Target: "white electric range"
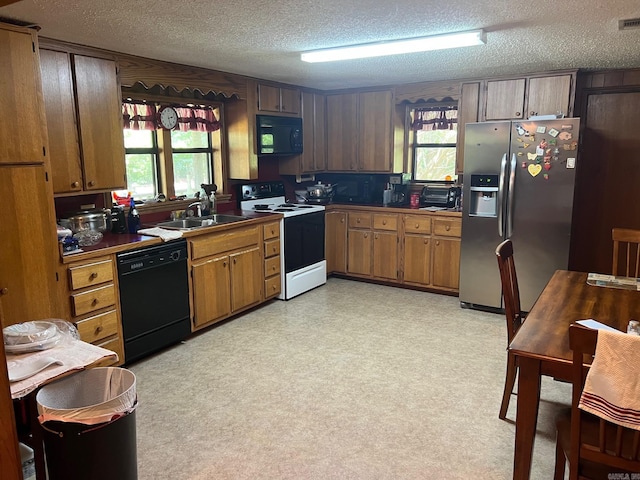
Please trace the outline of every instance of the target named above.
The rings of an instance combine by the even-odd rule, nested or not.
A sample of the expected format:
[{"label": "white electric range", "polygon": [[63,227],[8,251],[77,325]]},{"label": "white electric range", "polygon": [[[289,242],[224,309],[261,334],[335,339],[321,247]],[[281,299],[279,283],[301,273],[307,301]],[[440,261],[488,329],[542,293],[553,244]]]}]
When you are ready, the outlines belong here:
[{"label": "white electric range", "polygon": [[316,287],[326,283],[325,236],[325,207],[321,205],[299,204],[291,203],[286,201],[284,184],[280,182],[264,182],[241,185],[239,193],[240,200],[239,205],[242,210],[249,210],[254,212],[279,213],[285,216],[280,223],[281,265],[282,278],[281,291],[277,298],[287,300]]}]

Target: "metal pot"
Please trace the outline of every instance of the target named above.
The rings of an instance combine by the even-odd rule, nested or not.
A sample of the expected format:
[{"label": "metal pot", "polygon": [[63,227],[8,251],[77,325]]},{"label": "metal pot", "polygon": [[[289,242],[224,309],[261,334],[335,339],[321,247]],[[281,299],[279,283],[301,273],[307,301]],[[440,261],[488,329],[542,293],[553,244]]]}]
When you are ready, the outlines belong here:
[{"label": "metal pot", "polygon": [[101,232],[109,231],[111,227],[111,212],[107,209],[94,209],[92,210],[83,210],[69,214],[68,213],[66,218],[60,219],[61,226],[68,228],[74,233],[85,230],[91,230]]},{"label": "metal pot", "polygon": [[320,181],[315,185],[307,187],[308,199],[330,199],[333,195],[336,184],[330,185],[323,185]]}]

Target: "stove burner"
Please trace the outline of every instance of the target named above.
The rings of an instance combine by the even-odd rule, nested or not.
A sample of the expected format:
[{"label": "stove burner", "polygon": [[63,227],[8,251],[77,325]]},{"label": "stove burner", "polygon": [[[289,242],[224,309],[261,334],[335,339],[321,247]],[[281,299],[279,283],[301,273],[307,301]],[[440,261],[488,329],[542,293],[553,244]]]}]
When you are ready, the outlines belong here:
[{"label": "stove burner", "polygon": [[268,210],[270,209],[270,205],[266,204],[257,204],[252,207],[256,210]]},{"label": "stove burner", "polygon": [[272,210],[275,212],[290,212],[295,210],[295,208],[276,208]]},{"label": "stove burner", "polygon": [[296,205],[291,203],[286,203],[278,205],[278,207],[296,207]]},{"label": "stove burner", "polygon": [[303,208],[301,209],[310,208],[314,208],[313,206],[307,205],[298,205],[297,208]]}]

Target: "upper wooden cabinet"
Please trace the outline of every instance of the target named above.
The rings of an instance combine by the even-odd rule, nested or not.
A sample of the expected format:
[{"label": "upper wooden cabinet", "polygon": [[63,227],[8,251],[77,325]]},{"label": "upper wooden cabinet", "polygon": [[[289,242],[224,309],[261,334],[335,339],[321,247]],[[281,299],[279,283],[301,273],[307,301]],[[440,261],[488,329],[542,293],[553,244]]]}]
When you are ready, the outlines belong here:
[{"label": "upper wooden cabinet", "polygon": [[390,173],[394,171],[394,164],[392,153],[393,92],[389,90],[367,92],[327,95],[327,171],[356,171],[378,173]]},{"label": "upper wooden cabinet", "polygon": [[35,31],[3,24],[0,29],[0,69],[2,80],[0,84],[0,93],[2,108],[3,126],[0,130],[0,163],[44,163],[47,150],[47,139],[44,115],[41,100],[40,74],[38,60],[37,37]]},{"label": "upper wooden cabinet", "polygon": [[324,95],[317,94],[306,92],[302,92],[303,145],[303,152],[301,155],[289,156],[283,156],[280,158],[279,169],[280,174],[287,175],[299,175],[324,171],[326,167],[326,100]]},{"label": "upper wooden cabinet", "polygon": [[301,110],[300,90],[292,88],[279,87],[261,84],[258,84],[258,111],[265,112],[284,113],[294,115],[299,115]]},{"label": "upper wooden cabinet", "polygon": [[456,173],[460,175],[463,171],[464,145],[465,135],[465,127],[466,123],[472,123],[478,121],[479,110],[480,82],[462,83],[461,90],[461,94],[458,107],[458,123],[457,127],[458,131],[456,150]]},{"label": "upper wooden cabinet", "polygon": [[54,193],[63,193],[87,191],[106,191],[126,188],[123,130],[120,93],[114,61],[72,54],[65,52],[41,49],[41,66],[44,98],[50,142],[54,187]]},{"label": "upper wooden cabinet", "polygon": [[573,113],[573,101],[576,73],[571,72],[562,74],[529,76],[522,78],[487,80],[485,88],[485,103],[484,116],[481,120],[490,121],[494,120],[525,119],[535,115],[560,114],[570,117]]}]

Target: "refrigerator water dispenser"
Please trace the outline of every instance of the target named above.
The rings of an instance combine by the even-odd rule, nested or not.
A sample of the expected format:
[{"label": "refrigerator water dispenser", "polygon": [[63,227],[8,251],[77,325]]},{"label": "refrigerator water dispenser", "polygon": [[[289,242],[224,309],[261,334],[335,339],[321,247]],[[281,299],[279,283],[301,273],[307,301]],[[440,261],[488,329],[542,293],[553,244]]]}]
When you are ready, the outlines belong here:
[{"label": "refrigerator water dispenser", "polygon": [[469,216],[497,217],[498,193],[498,175],[471,175],[471,180],[470,191],[471,195],[469,211]]}]

